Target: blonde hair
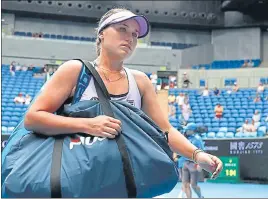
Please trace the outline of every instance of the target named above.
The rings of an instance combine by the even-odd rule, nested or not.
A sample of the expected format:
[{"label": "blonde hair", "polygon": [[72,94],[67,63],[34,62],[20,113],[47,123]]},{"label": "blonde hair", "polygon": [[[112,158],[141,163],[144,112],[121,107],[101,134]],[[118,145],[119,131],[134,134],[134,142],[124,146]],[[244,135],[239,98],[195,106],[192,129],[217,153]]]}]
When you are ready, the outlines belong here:
[{"label": "blonde hair", "polygon": [[118,13],[124,11],[128,11],[132,12],[126,8],[121,7],[119,8],[114,8],[110,10],[103,15],[98,23],[98,28],[96,28],[96,32],[97,36],[96,41],[96,52],[98,57],[100,54],[101,47],[100,46],[101,42],[101,38],[100,40],[98,33],[98,30],[100,26],[107,18],[116,13]]}]

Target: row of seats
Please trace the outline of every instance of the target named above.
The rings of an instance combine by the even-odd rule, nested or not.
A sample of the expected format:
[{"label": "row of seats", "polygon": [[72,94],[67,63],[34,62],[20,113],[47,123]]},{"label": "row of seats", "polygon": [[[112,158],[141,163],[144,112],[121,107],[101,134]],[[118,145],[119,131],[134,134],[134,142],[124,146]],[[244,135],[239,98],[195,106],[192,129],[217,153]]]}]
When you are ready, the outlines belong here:
[{"label": "row of seats", "polygon": [[[243,65],[245,60],[217,60],[207,64],[194,65],[193,64],[192,69],[199,69],[203,68],[207,70],[212,69],[228,69],[241,68]],[[261,60],[259,59],[252,59],[252,61],[254,64],[253,68],[254,67],[258,67],[261,63]]]},{"label": "row of seats", "polygon": [[[96,40],[96,38],[94,37],[85,37],[75,36],[61,35],[57,34],[59,35],[46,33],[44,34],[43,34],[42,38],[52,39],[65,40],[71,40],[82,41],[95,42]],[[33,35],[33,33],[29,32],[25,32],[18,31],[14,32],[14,35],[17,36],[21,36],[32,37]]]},{"label": "row of seats", "polygon": [[153,46],[159,46],[172,47],[172,49],[183,49],[190,48],[195,46],[199,46],[196,44],[191,44],[179,43],[163,42],[158,42],[152,41],[151,44]]},{"label": "row of seats", "polygon": [[[66,40],[85,41],[91,42],[95,42],[96,41],[96,37],[91,37],[75,36],[55,34],[44,33],[42,37],[43,38],[51,39]],[[199,46],[196,44],[188,44],[180,43],[162,42],[156,42],[152,41],[151,44],[153,46],[161,46],[172,47],[172,49],[184,49],[196,46]],[[33,33],[31,32],[29,32],[15,31],[14,34],[16,36],[33,37]]]},{"label": "row of seats", "polygon": [[[199,126],[204,126],[204,125],[208,127],[208,132],[201,135],[203,139],[223,138],[246,138],[261,137],[265,136],[265,135],[267,131],[267,126],[265,125],[261,125],[256,132],[245,133],[237,132],[237,127],[232,125],[227,127],[225,126],[221,126],[211,127],[205,124],[201,123],[196,123],[198,127]],[[179,126],[178,121],[173,119],[170,119],[171,124],[176,128],[180,127]]]}]

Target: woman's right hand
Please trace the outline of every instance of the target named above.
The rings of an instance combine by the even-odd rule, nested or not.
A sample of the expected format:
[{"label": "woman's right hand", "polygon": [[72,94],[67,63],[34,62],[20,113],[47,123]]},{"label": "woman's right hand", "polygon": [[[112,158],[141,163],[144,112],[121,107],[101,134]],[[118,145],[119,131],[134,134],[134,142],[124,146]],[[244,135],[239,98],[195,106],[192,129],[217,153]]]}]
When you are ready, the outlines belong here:
[{"label": "woman's right hand", "polygon": [[121,131],[121,121],[111,117],[103,115],[101,115],[94,118],[86,119],[84,120],[86,124],[84,132],[91,135],[99,137],[115,138],[115,136],[119,134]]}]

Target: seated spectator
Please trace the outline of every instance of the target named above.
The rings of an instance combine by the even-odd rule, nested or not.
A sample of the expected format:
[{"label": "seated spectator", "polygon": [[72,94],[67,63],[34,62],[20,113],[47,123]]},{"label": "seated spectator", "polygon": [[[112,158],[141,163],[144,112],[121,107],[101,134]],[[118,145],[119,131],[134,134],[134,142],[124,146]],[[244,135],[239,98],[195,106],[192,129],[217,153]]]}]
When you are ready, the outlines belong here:
[{"label": "seated spectator", "polygon": [[21,70],[23,71],[27,71],[28,69],[28,68],[25,64],[23,65]]},{"label": "seated spectator", "polygon": [[257,92],[259,92],[259,93],[264,91],[264,89],[265,89],[263,84],[260,82],[258,88],[257,87]]},{"label": "seated spectator", "polygon": [[246,118],[245,122],[242,127],[242,132],[245,133],[251,132],[255,132],[256,130],[254,126],[255,125],[249,124],[249,122]]},{"label": "seated spectator", "polygon": [[256,103],[261,101],[261,99],[259,95],[257,94],[255,98],[254,99],[255,104]]},{"label": "seated spectator", "polygon": [[245,60],[243,65],[242,66],[243,68],[248,67],[248,62],[249,61]]},{"label": "seated spectator", "polygon": [[209,91],[207,86],[206,86],[202,93],[202,96],[206,96],[204,97],[209,96]]},{"label": "seated spectator", "polygon": [[28,71],[33,71],[34,67],[32,63],[28,68]]},{"label": "seated spectator", "polygon": [[218,88],[216,87],[214,87],[214,92],[213,90],[214,94],[215,95],[217,96],[220,95],[220,92]]},{"label": "seated spectator", "polygon": [[260,123],[259,122],[257,123],[256,124],[254,120],[252,120],[252,122],[250,126],[251,128],[251,132],[256,132],[258,127],[259,127]]},{"label": "seated spectator", "polygon": [[17,71],[21,71],[22,68],[19,62],[16,66],[15,70]]},{"label": "seated spectator", "polygon": [[15,76],[15,69],[16,71],[15,61],[12,61],[10,65],[10,68],[9,68],[11,76]]},{"label": "seated spectator", "polygon": [[168,96],[168,100],[169,110],[169,117],[171,117],[175,116],[176,109],[175,104],[176,98],[174,94],[172,94]]},{"label": "seated spectator", "polygon": [[32,99],[30,95],[26,94],[25,99],[25,104],[28,105],[30,104]]},{"label": "seated spectator", "polygon": [[43,33],[41,31],[38,35],[39,38],[42,38],[43,37]]},{"label": "seated spectator", "polygon": [[249,67],[253,67],[254,66],[254,62],[251,60],[249,60],[248,65]]},{"label": "seated spectator", "polygon": [[238,92],[239,88],[238,84],[236,83],[238,82],[234,82],[233,91],[234,92]]},{"label": "seated spectator", "polygon": [[182,115],[185,122],[186,122],[186,124],[189,119],[191,115],[192,111],[188,100],[185,100],[181,107],[183,108],[181,108],[182,110]]},{"label": "seated spectator", "polygon": [[214,111],[215,113],[215,118],[219,119],[222,118],[224,107],[223,109],[223,105],[222,107],[220,103],[218,103],[215,107]]},{"label": "seated spectator", "polygon": [[168,103],[170,104],[174,104],[176,99],[175,95],[173,94],[172,94],[168,96]]},{"label": "seated spectator", "polygon": [[261,115],[258,110],[255,110],[255,112],[252,117],[252,118],[254,121],[255,122],[259,122],[261,118]]},{"label": "seated spectator", "polygon": [[17,104],[23,104],[25,102],[25,98],[24,98],[22,93],[19,93],[17,97],[14,98],[14,102]]},{"label": "seated spectator", "polygon": [[185,98],[183,93],[181,93],[177,96],[176,100],[177,104],[181,107],[184,102],[184,98]]},{"label": "seated spectator", "polygon": [[190,103],[190,101],[188,93],[185,93],[184,96],[184,103]]},{"label": "seated spectator", "polygon": [[227,91],[227,94],[231,94],[232,92],[232,88],[228,86],[227,89],[226,93]]}]

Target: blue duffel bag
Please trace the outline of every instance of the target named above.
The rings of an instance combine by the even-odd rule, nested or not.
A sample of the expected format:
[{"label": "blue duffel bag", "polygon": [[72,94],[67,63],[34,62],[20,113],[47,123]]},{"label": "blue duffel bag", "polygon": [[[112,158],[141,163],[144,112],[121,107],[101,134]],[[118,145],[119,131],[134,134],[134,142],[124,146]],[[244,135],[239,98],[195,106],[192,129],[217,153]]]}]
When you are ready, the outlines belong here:
[{"label": "blue duffel bag", "polygon": [[[76,102],[70,105],[66,105],[60,114],[69,117],[76,117],[91,118],[101,115],[107,115],[119,119],[122,123],[122,132],[114,139],[95,137],[81,133],[52,136],[48,137],[34,132],[27,131],[23,125],[23,121],[15,130],[10,137],[7,144],[2,153],[2,197],[23,198],[28,197],[32,198],[45,197],[88,197],[154,197],[171,191],[177,183],[178,177],[176,166],[172,158],[172,152],[169,148],[165,134],[161,130],[144,112],[126,102],[122,102],[110,100],[108,92],[105,87],[103,82],[94,68],[89,62],[84,62],[83,69],[86,73],[81,72],[79,79],[86,76],[94,78],[95,85],[99,100],[92,100]],[[81,90],[77,89],[77,93],[81,94]]]}]

